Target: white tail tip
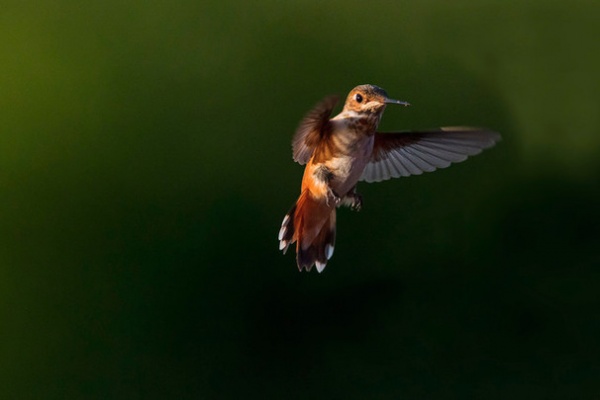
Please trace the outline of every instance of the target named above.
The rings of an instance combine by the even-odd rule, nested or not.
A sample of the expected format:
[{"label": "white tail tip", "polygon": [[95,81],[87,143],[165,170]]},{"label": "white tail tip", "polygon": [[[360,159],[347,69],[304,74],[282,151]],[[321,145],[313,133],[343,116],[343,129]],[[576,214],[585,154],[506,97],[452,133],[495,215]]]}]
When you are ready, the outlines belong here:
[{"label": "white tail tip", "polygon": [[281,227],[278,236],[278,240],[281,240],[284,236],[287,230],[287,228],[285,225]]},{"label": "white tail tip", "polygon": [[326,263],[322,263],[318,261],[316,261],[315,264],[316,267],[318,272],[321,273],[324,269],[326,267]]},{"label": "white tail tip", "polygon": [[325,254],[328,260],[331,259],[332,256],[334,251],[334,247],[330,244],[327,244],[325,250]]}]

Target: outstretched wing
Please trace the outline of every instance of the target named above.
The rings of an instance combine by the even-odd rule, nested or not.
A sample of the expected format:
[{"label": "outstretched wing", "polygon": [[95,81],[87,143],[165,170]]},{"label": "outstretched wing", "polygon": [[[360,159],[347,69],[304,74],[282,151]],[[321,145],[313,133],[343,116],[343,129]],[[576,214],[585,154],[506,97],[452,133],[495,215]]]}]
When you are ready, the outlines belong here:
[{"label": "outstretched wing", "polygon": [[372,155],[360,179],[367,182],[377,182],[397,177],[403,177],[420,174],[447,167],[451,164],[463,161],[469,156],[475,155],[488,148],[492,147],[501,138],[498,133],[481,128],[461,127],[445,127],[435,130],[419,132],[376,133]]},{"label": "outstretched wing", "polygon": [[312,155],[315,148],[323,136],[327,133],[330,128],[329,121],[332,111],[338,100],[338,96],[329,96],[316,105],[304,118],[297,129],[292,142],[293,148],[293,159],[301,165],[306,164]]}]

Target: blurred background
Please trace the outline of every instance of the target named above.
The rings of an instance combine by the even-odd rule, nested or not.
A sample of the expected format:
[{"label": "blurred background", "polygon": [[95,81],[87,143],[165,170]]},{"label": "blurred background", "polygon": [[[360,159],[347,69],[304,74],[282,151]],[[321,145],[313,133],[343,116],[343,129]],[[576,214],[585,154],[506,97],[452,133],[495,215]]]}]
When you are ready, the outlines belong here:
[{"label": "blurred background", "polygon": [[[593,1],[424,1],[420,2],[308,1],[280,2],[176,1],[88,2],[57,0],[49,2],[7,2],[0,16],[0,396],[7,399],[122,399],[268,398],[423,399],[592,398],[600,393],[600,158],[600,57],[598,50],[600,3]],[[323,274],[298,272],[293,255],[281,256],[276,239],[281,220],[298,195],[303,169],[292,161],[290,140],[301,117],[326,94],[345,94],[363,82],[380,85],[393,97],[411,102],[412,108],[387,108],[381,130],[420,129],[451,125],[485,126],[501,132],[504,141],[491,150],[447,170],[359,187],[365,203],[361,213],[339,210],[336,252]]]}]

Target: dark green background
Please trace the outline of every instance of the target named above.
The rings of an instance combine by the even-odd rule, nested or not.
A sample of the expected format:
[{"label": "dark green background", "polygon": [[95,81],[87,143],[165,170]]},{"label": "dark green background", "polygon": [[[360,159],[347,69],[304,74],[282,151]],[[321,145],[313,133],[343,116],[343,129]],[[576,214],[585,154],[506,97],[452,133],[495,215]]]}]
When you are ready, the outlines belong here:
[{"label": "dark green background", "polygon": [[[600,118],[599,3],[595,1],[296,1],[225,2],[221,1],[61,1],[4,3],[0,22],[0,398],[168,399],[206,398],[485,399],[595,398],[600,392]],[[276,237],[282,217],[298,195],[302,168],[291,161],[290,140],[299,120],[321,97],[367,83],[383,86],[392,97],[412,102],[410,109],[388,107],[381,128],[387,130],[471,124],[501,131],[504,140],[494,149],[445,171],[359,187],[364,197],[363,212],[339,211],[336,253],[323,274],[297,272],[293,256],[278,253]]]}]

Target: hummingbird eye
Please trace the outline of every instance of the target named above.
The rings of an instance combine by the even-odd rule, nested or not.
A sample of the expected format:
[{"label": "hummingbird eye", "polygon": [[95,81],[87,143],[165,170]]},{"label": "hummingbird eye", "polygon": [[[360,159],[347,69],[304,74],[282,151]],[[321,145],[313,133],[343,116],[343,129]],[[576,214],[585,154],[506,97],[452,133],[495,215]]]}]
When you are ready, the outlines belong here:
[{"label": "hummingbird eye", "polygon": [[360,103],[364,100],[363,99],[362,95],[357,93],[355,96],[355,100],[359,103]]}]

